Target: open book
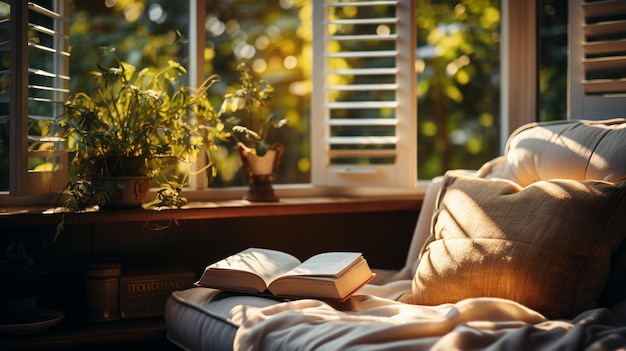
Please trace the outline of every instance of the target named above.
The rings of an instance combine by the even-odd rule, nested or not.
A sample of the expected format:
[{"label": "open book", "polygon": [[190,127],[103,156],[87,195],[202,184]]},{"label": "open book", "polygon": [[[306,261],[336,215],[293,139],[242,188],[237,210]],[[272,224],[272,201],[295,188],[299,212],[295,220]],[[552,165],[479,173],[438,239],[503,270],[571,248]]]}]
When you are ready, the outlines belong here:
[{"label": "open book", "polygon": [[231,291],[255,294],[266,294],[282,298],[303,298],[307,297],[336,300],[345,300],[375,277],[361,253],[351,252],[330,252],[318,254],[302,262],[295,257],[287,253],[275,250],[256,248],[250,248],[207,266],[197,285]]}]

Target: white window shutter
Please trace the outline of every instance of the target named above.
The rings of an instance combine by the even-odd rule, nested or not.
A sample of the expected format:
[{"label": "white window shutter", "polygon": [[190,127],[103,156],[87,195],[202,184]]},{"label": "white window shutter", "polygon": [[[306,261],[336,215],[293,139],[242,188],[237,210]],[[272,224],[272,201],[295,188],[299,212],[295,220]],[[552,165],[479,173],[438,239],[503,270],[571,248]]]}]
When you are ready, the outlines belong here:
[{"label": "white window shutter", "polygon": [[624,117],[626,113],[626,1],[622,0],[574,0],[569,3],[570,30],[569,37],[570,60],[569,105],[569,114],[571,118],[599,119],[617,117]]},{"label": "white window shutter", "polygon": [[311,122],[313,144],[324,145],[312,150],[313,169],[312,178],[313,185],[328,186],[361,186],[414,187],[417,183],[416,124],[416,95],[415,48],[416,42],[415,9],[414,0],[375,1],[361,0],[356,1],[327,0],[313,2],[313,85]]},{"label": "white window shutter", "polygon": [[[2,101],[8,101],[9,116],[0,117],[10,121],[10,175],[9,179],[11,195],[25,195],[55,193],[61,190],[67,182],[67,156],[64,140],[58,136],[55,119],[63,113],[63,104],[69,94],[69,39],[67,35],[67,19],[62,16],[67,1],[53,0],[51,9],[41,6],[35,1],[14,0],[9,2],[11,6],[11,16],[7,19],[9,31],[9,41],[5,44],[10,52],[10,91],[2,93],[5,97]],[[36,34],[29,37],[29,31]]]}]

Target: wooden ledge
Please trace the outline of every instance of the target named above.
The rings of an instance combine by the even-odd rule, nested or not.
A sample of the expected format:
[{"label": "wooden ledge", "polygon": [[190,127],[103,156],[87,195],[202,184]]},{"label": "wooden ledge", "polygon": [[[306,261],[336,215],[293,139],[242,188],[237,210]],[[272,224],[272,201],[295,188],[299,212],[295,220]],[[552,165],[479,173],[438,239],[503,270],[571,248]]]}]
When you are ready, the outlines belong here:
[{"label": "wooden ledge", "polygon": [[0,209],[0,226],[56,225],[65,213],[66,223],[81,223],[130,222],[164,220],[183,220],[244,217],[277,216],[340,213],[377,212],[404,211],[419,210],[423,199],[423,195],[402,197],[322,197],[300,198],[281,198],[280,202],[266,203],[255,203],[244,200],[237,200],[210,202],[191,202],[180,209],[134,209],[112,210],[95,210],[79,214],[68,212],[64,213],[62,208],[45,208],[41,207],[7,208]]}]

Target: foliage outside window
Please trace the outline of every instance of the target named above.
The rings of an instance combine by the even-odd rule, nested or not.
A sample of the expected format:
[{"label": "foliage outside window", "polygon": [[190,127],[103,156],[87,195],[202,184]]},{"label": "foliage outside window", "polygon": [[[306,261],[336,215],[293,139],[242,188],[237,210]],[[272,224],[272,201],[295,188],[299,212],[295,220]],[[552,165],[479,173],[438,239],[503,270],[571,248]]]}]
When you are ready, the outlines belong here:
[{"label": "foliage outside window", "polygon": [[418,1],[417,10],[418,42],[417,56],[418,80],[418,169],[419,179],[429,179],[453,168],[475,169],[499,153],[499,101],[500,97],[499,64],[499,40],[500,18],[499,1]]},{"label": "foliage outside window", "polygon": [[539,21],[538,36],[538,80],[539,84],[538,91],[538,118],[542,121],[547,121],[565,119],[567,115],[567,83],[568,77],[567,70],[568,49],[567,45],[568,37],[568,5],[566,1],[552,0],[540,0],[537,7]]}]

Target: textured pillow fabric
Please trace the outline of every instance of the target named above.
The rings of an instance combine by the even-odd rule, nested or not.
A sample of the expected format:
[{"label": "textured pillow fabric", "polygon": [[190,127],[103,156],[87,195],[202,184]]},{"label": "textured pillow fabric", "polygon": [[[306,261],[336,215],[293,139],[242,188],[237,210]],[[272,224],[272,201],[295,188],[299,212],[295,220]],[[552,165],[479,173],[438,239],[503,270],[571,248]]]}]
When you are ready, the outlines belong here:
[{"label": "textured pillow fabric", "polygon": [[524,188],[508,180],[471,177],[451,171],[445,175],[433,218],[431,242],[425,247],[414,278],[412,290],[401,297],[400,301],[416,304],[431,305],[455,302],[470,297],[499,297],[517,301],[551,318],[571,317],[583,311],[596,307],[611,269],[611,255],[618,249],[626,234],[626,182],[612,183],[597,181],[553,180],[536,182]]},{"label": "textured pillow fabric", "polygon": [[626,123],[626,119],[613,119],[602,121],[572,120],[534,123],[524,125],[512,133],[508,140],[505,151],[506,167],[504,176],[493,175],[496,177],[510,179],[523,186],[529,185],[535,181],[558,178],[563,178],[581,180],[601,180],[614,182],[626,179]]}]

